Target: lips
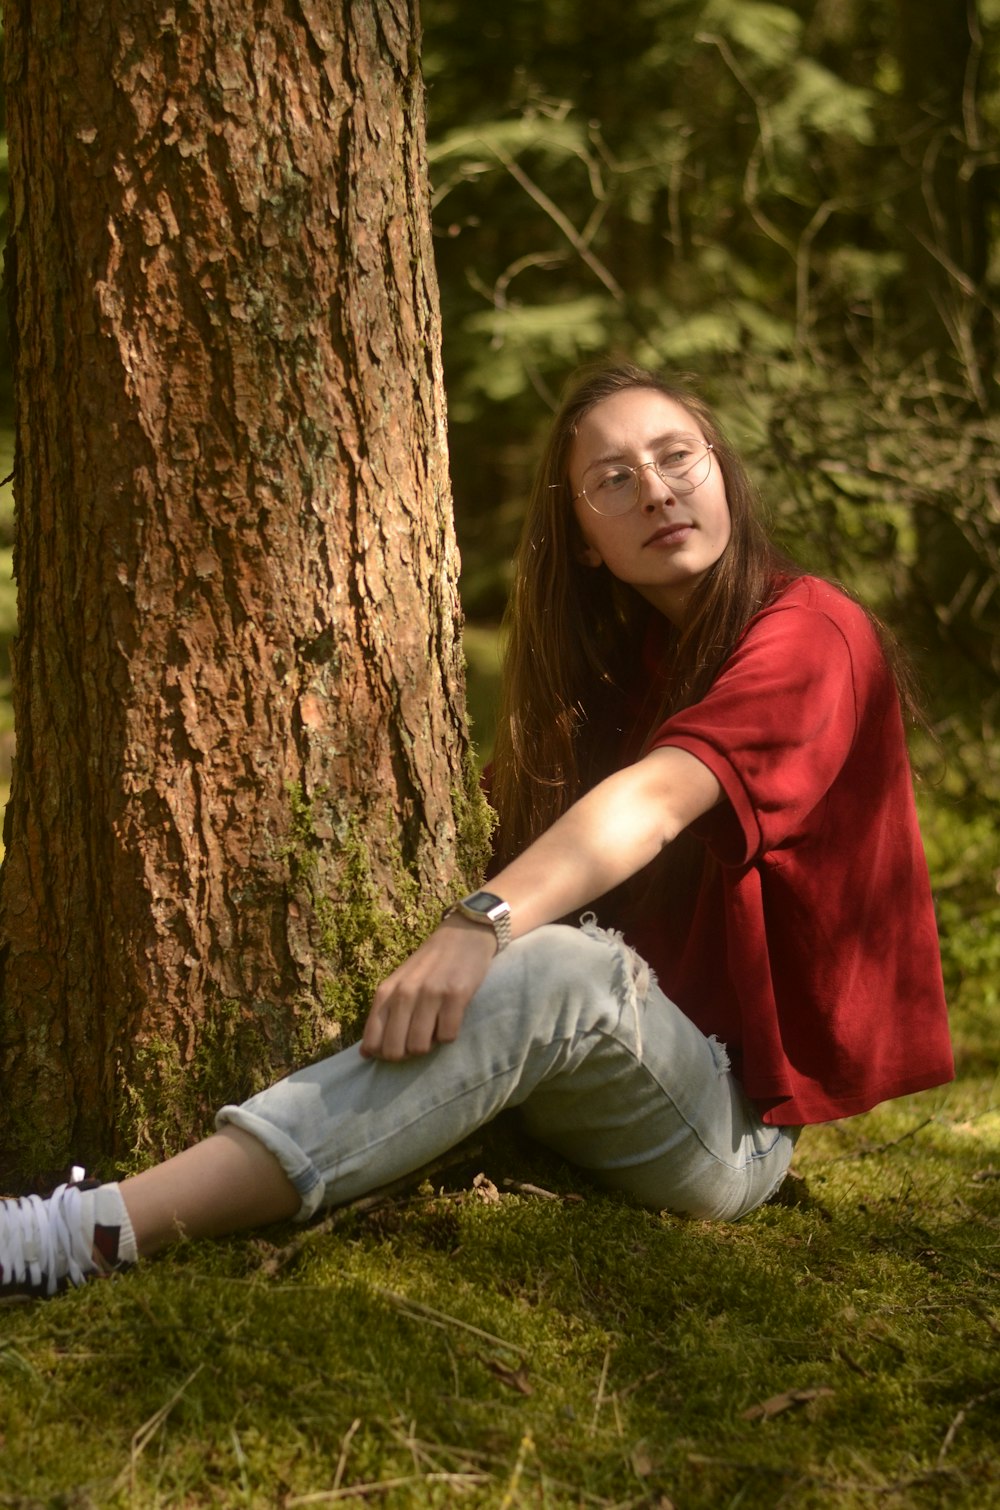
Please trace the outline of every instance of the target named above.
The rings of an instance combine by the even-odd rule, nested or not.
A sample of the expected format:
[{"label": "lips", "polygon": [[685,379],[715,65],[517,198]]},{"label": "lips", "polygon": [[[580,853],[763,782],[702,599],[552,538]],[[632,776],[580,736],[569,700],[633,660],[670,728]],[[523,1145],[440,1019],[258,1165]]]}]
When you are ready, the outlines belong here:
[{"label": "lips", "polygon": [[662,526],[652,533],[644,542],[644,546],[657,545],[667,545],[675,541],[679,541],[687,537],[694,527],[690,521],[673,521],[670,523]]}]

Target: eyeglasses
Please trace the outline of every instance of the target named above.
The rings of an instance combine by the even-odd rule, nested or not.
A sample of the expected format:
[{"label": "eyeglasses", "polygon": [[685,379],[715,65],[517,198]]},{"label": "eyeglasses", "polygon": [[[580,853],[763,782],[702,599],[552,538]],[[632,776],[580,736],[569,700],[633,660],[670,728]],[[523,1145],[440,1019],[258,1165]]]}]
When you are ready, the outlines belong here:
[{"label": "eyeglasses", "polygon": [[639,503],[641,493],[640,473],[650,468],[677,495],[687,495],[703,484],[709,475],[713,444],[699,441],[674,440],[653,460],[633,467],[619,461],[597,464],[585,475],[584,486],[573,498],[573,502],[582,497],[595,512],[604,516],[624,515]]}]

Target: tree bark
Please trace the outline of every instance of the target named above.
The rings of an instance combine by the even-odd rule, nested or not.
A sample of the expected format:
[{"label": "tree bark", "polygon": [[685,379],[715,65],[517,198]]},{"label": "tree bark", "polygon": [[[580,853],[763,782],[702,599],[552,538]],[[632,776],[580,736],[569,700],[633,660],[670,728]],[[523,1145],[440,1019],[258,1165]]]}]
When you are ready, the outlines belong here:
[{"label": "tree bark", "polygon": [[117,0],[7,0],[5,17],[12,194],[9,264],[18,428],[15,485],[20,626],[15,655],[16,756],[1,883],[0,1166],[10,1176],[50,1169],[67,1157],[138,1159],[176,1147],[204,1129],[206,1111],[329,1045],[363,1011],[367,990],[461,881],[479,811],[468,789],[457,578],[448,489],[437,302],[424,184],[424,121],[415,0],[160,0],[143,7]]}]

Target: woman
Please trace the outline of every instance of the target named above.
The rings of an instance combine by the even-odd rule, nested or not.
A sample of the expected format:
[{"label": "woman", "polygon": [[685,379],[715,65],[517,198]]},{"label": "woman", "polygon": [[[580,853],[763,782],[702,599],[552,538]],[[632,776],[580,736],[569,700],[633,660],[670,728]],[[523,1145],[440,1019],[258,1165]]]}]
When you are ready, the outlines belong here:
[{"label": "woman", "polygon": [[733,1220],[767,1199],[784,1178],[800,1126],[862,1111],[882,1100],[943,1083],[952,1073],[933,909],[914,810],[897,684],[879,627],[851,599],[782,558],[762,534],[744,471],[701,400],[631,366],[590,374],[573,388],[556,417],[524,529],[510,614],[504,702],[490,793],[499,816],[497,867],[486,891],[465,899],[378,989],[360,1043],[219,1114],[214,1137],[119,1185],[67,1188],[0,1206],[0,1286],[48,1292],[135,1260],[182,1236],[213,1236],[346,1202],[425,1163],[506,1107],[519,1106],[528,1129],[545,1144],[654,1208]]}]

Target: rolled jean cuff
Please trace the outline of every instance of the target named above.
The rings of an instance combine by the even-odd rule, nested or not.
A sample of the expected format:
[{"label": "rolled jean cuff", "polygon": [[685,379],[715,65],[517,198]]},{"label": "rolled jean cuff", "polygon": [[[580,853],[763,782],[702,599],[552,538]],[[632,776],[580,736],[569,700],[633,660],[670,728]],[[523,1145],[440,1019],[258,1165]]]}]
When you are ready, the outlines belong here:
[{"label": "rolled jean cuff", "polygon": [[322,1205],[325,1189],[325,1182],[316,1167],[294,1141],[272,1123],[237,1105],[223,1106],[216,1115],[215,1124],[217,1130],[227,1125],[236,1127],[252,1136],[272,1153],[301,1199],[301,1205],[293,1220],[307,1222]]}]

